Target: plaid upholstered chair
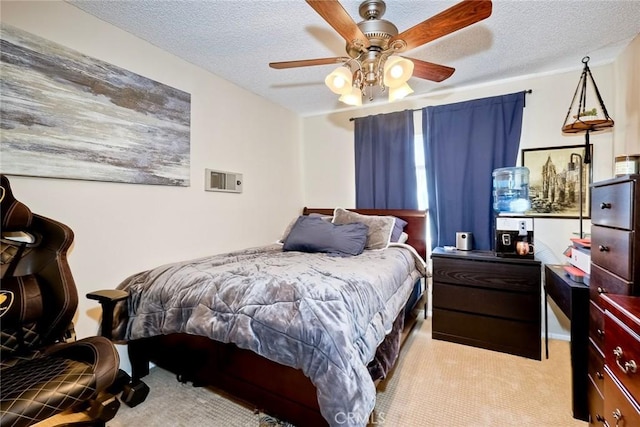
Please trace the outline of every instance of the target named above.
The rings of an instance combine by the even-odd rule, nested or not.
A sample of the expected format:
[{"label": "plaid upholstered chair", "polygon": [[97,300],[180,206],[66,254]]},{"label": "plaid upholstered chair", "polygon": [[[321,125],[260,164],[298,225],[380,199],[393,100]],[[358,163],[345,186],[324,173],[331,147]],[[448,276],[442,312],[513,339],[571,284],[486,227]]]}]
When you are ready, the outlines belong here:
[{"label": "plaid upholstered chair", "polygon": [[58,222],[33,213],[25,205],[14,198],[7,176],[1,175],[0,203],[2,234],[0,302],[1,348],[0,396],[1,402],[1,426],[28,426],[64,411],[82,410],[95,420],[82,423],[86,425],[103,425],[114,416],[120,405],[118,398],[104,391],[116,380],[119,369],[119,356],[110,340],[100,336],[74,340],[72,320],[77,307],[78,295],[67,260],[67,253],[74,236],[70,228]]}]

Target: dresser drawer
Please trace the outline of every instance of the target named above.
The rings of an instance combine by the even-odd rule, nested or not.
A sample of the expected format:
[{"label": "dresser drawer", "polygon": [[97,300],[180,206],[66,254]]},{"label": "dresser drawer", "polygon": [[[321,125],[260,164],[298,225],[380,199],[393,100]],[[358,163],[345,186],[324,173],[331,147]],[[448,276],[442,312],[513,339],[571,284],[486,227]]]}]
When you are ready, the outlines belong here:
[{"label": "dresser drawer", "polygon": [[604,339],[605,335],[604,328],[604,311],[599,307],[592,301],[590,301],[589,308],[589,337],[602,351],[604,348]]},{"label": "dresser drawer", "polygon": [[619,277],[614,275],[598,266],[592,263],[591,267],[590,284],[590,299],[597,302],[598,305],[602,307],[600,295],[605,294],[610,294],[633,295],[633,283],[623,280]]},{"label": "dresser drawer", "polygon": [[511,263],[490,262],[442,257],[438,257],[433,259],[433,283],[439,282],[453,284],[459,284],[467,286],[498,289],[502,291],[531,292],[540,294],[540,282],[541,278],[540,265],[532,264],[528,265]]},{"label": "dresser drawer", "polygon": [[592,263],[609,271],[625,280],[633,281],[632,272],[632,263],[634,258],[632,242],[633,232],[622,230],[607,228],[593,225],[591,231],[591,239],[592,243],[591,258]]},{"label": "dresser drawer", "polygon": [[590,340],[589,348],[588,361],[588,374],[592,381],[602,394],[604,390],[604,356],[599,348]]},{"label": "dresser drawer", "polygon": [[526,322],[443,309],[433,307],[432,333],[433,339],[439,339],[463,344],[512,354],[539,360],[541,359],[541,350],[540,327],[539,323]]},{"label": "dresser drawer", "polygon": [[602,427],[605,419],[604,416],[604,398],[602,392],[598,390],[598,389],[593,382],[589,376],[589,380],[587,386],[587,396],[589,412],[589,426],[597,426]]},{"label": "dresser drawer", "polygon": [[634,182],[630,181],[601,186],[594,186],[592,189],[591,216],[593,224],[626,229],[629,230],[633,228],[633,207],[632,203],[634,192]]},{"label": "dresser drawer", "polygon": [[540,317],[540,297],[538,293],[529,293],[507,292],[499,290],[473,287],[434,282],[432,289],[432,302],[434,308],[447,309],[517,320],[537,322]]},{"label": "dresser drawer", "polygon": [[604,355],[605,353],[605,363],[611,371],[619,380],[635,400],[640,399],[640,337],[607,310],[605,312],[605,330],[606,334]]},{"label": "dresser drawer", "polygon": [[605,370],[605,378],[604,382],[605,386],[604,416],[607,422],[610,427],[616,426],[621,427],[633,427],[640,426],[640,411],[636,402],[625,393],[624,388],[616,379],[608,367]]}]

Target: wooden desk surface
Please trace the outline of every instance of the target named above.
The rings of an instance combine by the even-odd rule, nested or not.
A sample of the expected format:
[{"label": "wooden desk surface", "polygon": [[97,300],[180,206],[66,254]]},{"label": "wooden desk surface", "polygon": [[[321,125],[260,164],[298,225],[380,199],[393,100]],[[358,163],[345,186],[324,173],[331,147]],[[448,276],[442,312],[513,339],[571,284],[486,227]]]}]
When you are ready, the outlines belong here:
[{"label": "wooden desk surface", "polygon": [[545,280],[545,287],[548,295],[569,319],[572,320],[572,300],[577,292],[580,294],[584,293],[583,297],[588,301],[589,286],[572,280],[567,276],[564,269],[564,265],[546,265],[545,268],[556,277],[550,277],[550,280]]},{"label": "wooden desk surface", "polygon": [[[583,420],[588,420],[587,392],[589,304],[589,286],[583,283],[575,282],[568,277],[564,269],[564,265],[545,265],[545,293],[560,309],[566,315],[570,322],[570,338],[572,366],[572,408],[574,417]],[[545,303],[545,342],[548,342],[547,307]]]}]

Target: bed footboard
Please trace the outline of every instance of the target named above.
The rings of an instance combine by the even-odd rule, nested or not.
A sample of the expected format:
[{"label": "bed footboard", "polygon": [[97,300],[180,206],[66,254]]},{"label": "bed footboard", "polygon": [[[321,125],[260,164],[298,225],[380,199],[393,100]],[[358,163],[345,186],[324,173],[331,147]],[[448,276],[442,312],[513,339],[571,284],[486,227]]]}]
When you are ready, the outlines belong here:
[{"label": "bed footboard", "polygon": [[[233,344],[214,341],[206,337],[186,334],[172,334],[130,341],[128,345],[134,379],[139,379],[149,374],[149,362],[176,374],[178,382],[191,382],[195,386],[211,386],[215,391],[245,403],[251,410],[259,410],[298,426],[326,426],[327,422],[321,415],[317,400],[316,389],[310,380],[299,370],[273,362],[248,350],[241,349]],[[399,333],[400,349],[417,321],[420,301],[413,300],[400,315],[405,328]],[[389,335],[388,340],[399,339]],[[385,340],[381,346],[389,345]]]}]

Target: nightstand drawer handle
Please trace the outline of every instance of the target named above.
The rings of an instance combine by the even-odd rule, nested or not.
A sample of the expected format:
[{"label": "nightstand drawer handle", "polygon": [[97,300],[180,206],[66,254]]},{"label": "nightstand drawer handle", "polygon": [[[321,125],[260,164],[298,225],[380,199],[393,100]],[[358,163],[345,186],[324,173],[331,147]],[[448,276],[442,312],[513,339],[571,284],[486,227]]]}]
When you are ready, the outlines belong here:
[{"label": "nightstand drawer handle", "polygon": [[606,289],[602,287],[598,287],[597,290],[598,293],[601,294],[602,294],[606,293]]},{"label": "nightstand drawer handle", "polygon": [[621,361],[623,354],[623,350],[618,345],[613,351],[616,358],[616,363],[625,374],[630,373],[635,373],[637,369],[636,361],[632,360],[623,363],[622,365]]},{"label": "nightstand drawer handle", "polygon": [[598,247],[600,252],[607,252],[609,251],[609,247],[604,245],[599,245]]},{"label": "nightstand drawer handle", "polygon": [[611,203],[603,202],[602,202],[600,206],[602,210],[603,209],[610,209],[611,207]]}]

